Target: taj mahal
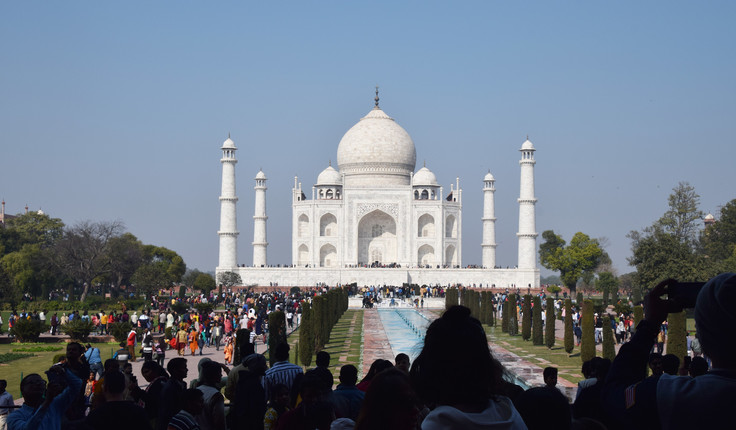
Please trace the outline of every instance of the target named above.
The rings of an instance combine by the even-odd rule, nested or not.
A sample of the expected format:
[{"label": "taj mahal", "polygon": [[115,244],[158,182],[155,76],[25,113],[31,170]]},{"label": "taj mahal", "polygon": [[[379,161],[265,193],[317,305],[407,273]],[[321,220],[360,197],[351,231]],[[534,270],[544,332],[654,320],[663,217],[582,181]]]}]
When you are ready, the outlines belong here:
[{"label": "taj mahal", "polygon": [[239,274],[245,286],[314,286],[356,283],[360,286],[416,284],[421,285],[459,285],[497,288],[539,286],[540,273],[536,263],[536,236],[534,180],[535,148],[528,139],[521,144],[518,240],[518,263],[516,268],[496,268],[496,222],[494,204],[495,180],[490,171],[483,179],[482,248],[482,266],[467,268],[462,264],[462,211],[463,193],[459,179],[447,190],[439,185],[435,175],[425,165],[416,171],[416,148],[408,132],[381,109],[377,90],[374,108],[345,133],[337,148],[337,169],[330,164],[320,173],[310,190],[295,177],[292,192],[292,265],[271,267],[267,262],[267,243],[266,176],[262,170],[255,176],[255,205],[253,237],[253,261],[251,266],[238,265],[237,242],[236,145],[230,137],[222,144],[222,181],[220,201],[219,261],[216,273],[231,271]]}]

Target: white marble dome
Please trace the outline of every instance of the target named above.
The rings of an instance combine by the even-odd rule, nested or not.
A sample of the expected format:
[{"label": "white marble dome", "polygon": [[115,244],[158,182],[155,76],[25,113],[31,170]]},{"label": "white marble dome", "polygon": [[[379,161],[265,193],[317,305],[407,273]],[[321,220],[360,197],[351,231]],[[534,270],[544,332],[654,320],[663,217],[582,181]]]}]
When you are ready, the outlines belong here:
[{"label": "white marble dome", "polygon": [[495,181],[495,179],[491,173],[490,171],[485,175],[484,180],[485,181]]},{"label": "white marble dome", "polygon": [[259,170],[259,171],[254,179],[267,179],[266,175],[265,174],[262,170]]},{"label": "white marble dome", "polygon": [[416,162],[416,151],[413,141],[407,132],[391,118],[380,109],[376,107],[349,130],[345,134],[339,144],[337,154],[338,169],[345,175],[345,186],[369,187],[399,185],[409,185],[410,175],[414,170]]},{"label": "white marble dome", "polygon": [[317,185],[341,185],[342,181],[342,178],[339,172],[330,165],[319,174],[317,180]]},{"label": "white marble dome", "polygon": [[435,175],[425,166],[418,171],[416,173],[413,178],[413,186],[439,186]]},{"label": "white marble dome", "polygon": [[531,141],[527,138],[523,144],[522,145],[521,150],[523,151],[530,150],[534,151],[535,149]]},{"label": "white marble dome", "polygon": [[233,140],[229,137],[228,138],[223,144],[221,148],[222,149],[237,149],[235,145]]}]

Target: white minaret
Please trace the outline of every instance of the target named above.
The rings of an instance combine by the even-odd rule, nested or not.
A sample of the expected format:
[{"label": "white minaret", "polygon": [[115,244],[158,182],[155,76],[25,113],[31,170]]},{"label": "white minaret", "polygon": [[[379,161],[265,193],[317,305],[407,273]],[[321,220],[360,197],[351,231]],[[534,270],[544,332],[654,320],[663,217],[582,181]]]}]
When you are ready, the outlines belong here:
[{"label": "white minaret", "polygon": [[534,190],[534,168],[535,162],[534,155],[535,149],[532,143],[527,137],[520,150],[522,157],[519,163],[521,167],[520,178],[519,216],[518,247],[518,269],[536,269],[536,238],[538,235],[536,231],[535,210],[535,205],[537,201]]},{"label": "white minaret", "polygon": [[266,215],[266,176],[261,169],[255,177],[256,184],[254,188],[255,192],[254,230],[253,253],[253,263],[254,267],[267,266],[267,247],[266,222],[268,217]]},{"label": "white minaret", "polygon": [[222,180],[220,200],[221,206],[220,231],[218,231],[219,239],[219,259],[218,268],[229,270],[237,267],[237,238],[239,234],[237,230],[237,210],[236,206],[238,199],[236,195],[235,168],[237,161],[235,155],[236,147],[233,141],[228,137],[221,147],[223,153],[221,161],[222,165]]},{"label": "white minaret", "polygon": [[484,178],[484,186],[483,190],[484,198],[484,205],[482,223],[483,229],[482,252],[482,267],[492,269],[496,266],[496,244],[495,223],[496,219],[495,214],[495,203],[494,199],[495,187],[495,180],[490,170]]}]

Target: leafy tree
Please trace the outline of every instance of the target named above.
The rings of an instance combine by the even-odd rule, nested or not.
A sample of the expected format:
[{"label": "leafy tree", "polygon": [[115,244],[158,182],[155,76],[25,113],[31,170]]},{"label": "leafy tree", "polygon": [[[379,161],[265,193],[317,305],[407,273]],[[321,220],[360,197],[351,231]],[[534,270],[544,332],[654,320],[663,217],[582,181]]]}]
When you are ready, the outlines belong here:
[{"label": "leafy tree", "polygon": [[197,277],[194,282],[194,288],[201,291],[206,294],[207,294],[216,287],[215,279],[209,274],[205,273],[200,273]]},{"label": "leafy tree", "polygon": [[550,297],[546,298],[545,338],[545,342],[546,346],[550,349],[554,347],[555,341],[555,320],[554,303],[554,299]]},{"label": "leafy tree", "polygon": [[7,220],[5,227],[0,233],[0,255],[20,250],[26,244],[36,244],[43,248],[48,248],[52,246],[62,237],[64,225],[60,218],[52,218],[48,215],[35,212],[28,212]]},{"label": "leafy tree", "polygon": [[596,282],[596,289],[603,293],[603,305],[608,307],[610,294],[616,292],[618,287],[618,279],[610,272],[603,272],[600,273]]},{"label": "leafy tree", "polygon": [[669,207],[660,219],[641,231],[632,231],[627,236],[632,240],[632,256],[628,259],[629,263],[637,269],[636,283],[643,289],[648,289],[662,279],[670,277],[683,281],[695,281],[709,278],[717,272],[712,261],[703,253],[697,251],[696,235],[703,214],[698,208],[700,198],[692,186],[685,182],[680,182],[673,190],[668,199]]},{"label": "leafy tree", "polygon": [[573,331],[572,310],[572,301],[568,297],[564,303],[565,314],[564,323],[564,345],[565,351],[569,354],[571,354],[574,348],[574,335]]},{"label": "leafy tree", "polygon": [[611,326],[611,319],[609,315],[604,315],[602,319],[602,337],[603,335],[602,344],[602,358],[608,359],[612,361],[615,357],[614,335]]},{"label": "leafy tree", "polygon": [[522,339],[526,341],[531,339],[531,331],[532,313],[531,300],[532,296],[528,294],[523,296],[523,304],[522,327]]},{"label": "leafy tree", "polygon": [[533,306],[532,313],[533,311],[532,334],[532,340],[534,345],[544,345],[544,338],[542,325],[542,313],[541,298],[535,295],[533,299]]},{"label": "leafy tree", "polygon": [[603,251],[597,239],[592,239],[588,236],[580,232],[576,233],[567,247],[561,236],[557,235],[550,229],[542,233],[544,241],[540,246],[540,263],[547,269],[560,272],[560,276],[563,283],[574,294],[578,280],[587,272],[591,272],[597,267],[604,255]]},{"label": "leafy tree", "polygon": [[736,199],[729,202],[720,209],[720,217],[713,224],[706,227],[701,239],[702,245],[706,254],[709,258],[719,262],[718,272],[732,272],[736,271]]},{"label": "leafy tree", "polygon": [[20,289],[16,287],[14,283],[5,271],[2,264],[0,264],[0,302],[10,304],[11,308],[15,308],[20,300],[22,293]]},{"label": "leafy tree", "polygon": [[237,285],[242,285],[242,280],[239,274],[231,271],[225,271],[227,272],[222,272],[217,275],[217,280],[219,284],[221,284],[227,288]]},{"label": "leafy tree", "polygon": [[67,276],[75,280],[78,284],[84,287],[79,301],[84,301],[95,278],[110,273],[111,267],[109,252],[109,243],[112,238],[118,236],[122,232],[123,226],[121,222],[97,222],[83,221],[72,227],[65,228],[62,236],[55,244],[53,248],[53,261],[56,267]]},{"label": "leafy tree", "polygon": [[594,308],[592,300],[584,300],[582,310],[582,330],[581,351],[580,355],[583,363],[590,360],[596,356],[594,317]]},{"label": "leafy tree", "polygon": [[111,283],[117,288],[123,285],[129,284],[133,275],[139,267],[144,262],[143,245],[133,234],[126,232],[119,236],[111,238],[109,242],[110,278]]},{"label": "leafy tree", "polygon": [[163,247],[151,245],[144,245],[143,247],[144,261],[148,264],[159,265],[163,267],[172,283],[177,283],[181,282],[182,278],[186,271],[186,265],[181,257],[176,252]]},{"label": "leafy tree", "polygon": [[154,295],[161,289],[171,287],[172,283],[171,278],[164,265],[155,263],[148,263],[140,265],[131,278],[132,284],[136,286],[136,288],[145,293],[148,298]]}]

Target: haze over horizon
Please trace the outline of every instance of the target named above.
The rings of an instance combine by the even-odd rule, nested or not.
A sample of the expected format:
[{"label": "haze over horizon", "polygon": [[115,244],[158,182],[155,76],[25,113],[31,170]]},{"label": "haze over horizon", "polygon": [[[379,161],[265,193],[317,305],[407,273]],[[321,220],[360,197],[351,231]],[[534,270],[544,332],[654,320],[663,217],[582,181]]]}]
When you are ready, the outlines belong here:
[{"label": "haze over horizon", "polygon": [[458,176],[463,193],[463,265],[481,263],[482,178],[489,169],[496,178],[497,264],[516,266],[520,147],[527,134],[536,147],[537,233],[551,229],[568,241],[576,231],[607,240],[607,249],[619,274],[629,272],[630,243],[625,234],[652,224],[667,209],[667,197],[680,180],[689,182],[701,196],[700,208],[717,216],[718,207],[735,198],[736,74],[736,32],[732,24],[736,3],[725,1],[694,3],[681,1],[636,3],[542,2],[376,2],[362,4],[328,1],[317,4],[233,2],[215,4],[131,1],[119,4],[84,1],[69,3],[6,2],[0,5],[0,49],[5,60],[0,73],[0,143],[0,194],[10,214],[39,209],[66,222],[120,220],[142,241],[178,251],[189,267],[211,272],[217,264],[222,143],[230,133],[237,146],[239,263],[252,263],[254,176],[261,167],[268,177],[268,263],[291,264],[291,190],[296,174],[307,191],[330,161],[335,165],[337,146],[344,133],[373,107],[374,85],[380,85],[381,108],[409,132],[417,148],[417,171],[425,161],[447,193]]}]

